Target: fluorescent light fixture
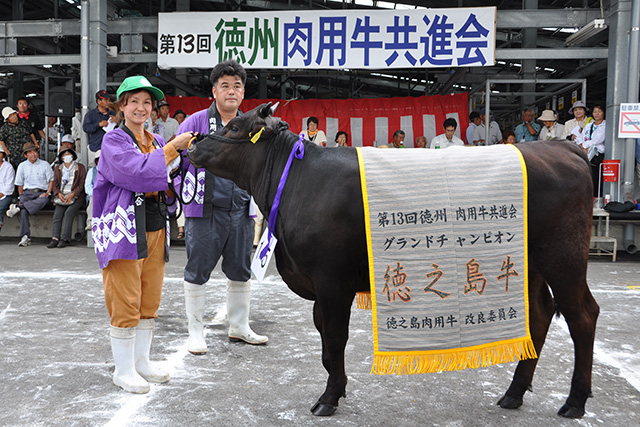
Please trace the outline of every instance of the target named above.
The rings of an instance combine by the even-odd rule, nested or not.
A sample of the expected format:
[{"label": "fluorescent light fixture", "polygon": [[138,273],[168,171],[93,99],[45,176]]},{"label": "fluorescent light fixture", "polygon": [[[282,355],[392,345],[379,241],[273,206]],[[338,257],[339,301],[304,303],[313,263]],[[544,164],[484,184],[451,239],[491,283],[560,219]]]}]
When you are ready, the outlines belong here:
[{"label": "fluorescent light fixture", "polygon": [[578,44],[583,42],[597,34],[607,28],[607,26],[604,19],[596,19],[583,27],[578,31],[568,37],[565,41],[565,46],[570,46]]}]

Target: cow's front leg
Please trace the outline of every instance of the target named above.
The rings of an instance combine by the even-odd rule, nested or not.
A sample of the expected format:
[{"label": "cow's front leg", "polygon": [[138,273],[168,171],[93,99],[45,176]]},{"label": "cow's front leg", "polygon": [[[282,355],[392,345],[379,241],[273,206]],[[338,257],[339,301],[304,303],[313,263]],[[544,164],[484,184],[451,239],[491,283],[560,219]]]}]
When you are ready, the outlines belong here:
[{"label": "cow's front leg", "polygon": [[340,299],[335,297],[328,301],[323,301],[319,295],[314,305],[314,322],[321,336],[322,342],[322,358],[323,364],[329,375],[325,391],[316,403],[311,409],[312,413],[317,416],[330,416],[337,410],[339,398],[347,395],[345,391],[347,382],[347,378],[344,367],[344,353],[348,337],[348,331],[350,316],[350,312],[353,296]]}]

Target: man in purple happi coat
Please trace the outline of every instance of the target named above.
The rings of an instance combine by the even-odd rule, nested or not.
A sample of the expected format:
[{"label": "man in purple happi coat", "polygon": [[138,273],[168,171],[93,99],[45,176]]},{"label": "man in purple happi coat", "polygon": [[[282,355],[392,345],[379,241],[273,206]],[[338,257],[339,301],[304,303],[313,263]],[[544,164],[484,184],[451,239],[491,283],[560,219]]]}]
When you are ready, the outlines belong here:
[{"label": "man in purple happi coat", "polygon": [[[249,325],[250,295],[250,269],[253,238],[253,221],[249,215],[250,196],[228,179],[218,177],[203,169],[195,169],[185,156],[186,169],[181,190],[184,200],[192,202],[184,205],[185,223],[185,241],[188,260],[184,272],[184,286],[189,335],[188,350],[194,354],[205,354],[207,350],[204,334],[203,318],[205,305],[205,283],[209,280],[211,273],[222,255],[222,270],[227,278],[227,308],[229,324],[229,339],[235,341],[240,340],[252,344],[265,344],[269,337],[259,335],[252,331]],[[244,97],[244,87],[246,80],[246,72],[235,60],[221,62],[213,69],[210,77],[214,101],[208,109],[197,112],[186,119],[180,126],[178,133],[191,131],[206,134],[213,133],[239,114],[239,107]]]}]

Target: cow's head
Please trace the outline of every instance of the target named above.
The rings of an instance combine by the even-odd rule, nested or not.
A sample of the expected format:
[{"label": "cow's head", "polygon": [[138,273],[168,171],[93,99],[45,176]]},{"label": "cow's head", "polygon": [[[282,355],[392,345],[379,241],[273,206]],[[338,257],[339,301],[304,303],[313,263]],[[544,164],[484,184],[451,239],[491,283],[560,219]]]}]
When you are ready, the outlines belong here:
[{"label": "cow's head", "polygon": [[263,104],[244,114],[233,119],[223,128],[191,145],[188,151],[188,156],[192,164],[199,168],[206,168],[213,172],[217,172],[221,162],[227,163],[239,155],[250,155],[247,145],[254,146],[264,143],[274,134],[280,123],[280,119],[272,117],[277,105]]}]

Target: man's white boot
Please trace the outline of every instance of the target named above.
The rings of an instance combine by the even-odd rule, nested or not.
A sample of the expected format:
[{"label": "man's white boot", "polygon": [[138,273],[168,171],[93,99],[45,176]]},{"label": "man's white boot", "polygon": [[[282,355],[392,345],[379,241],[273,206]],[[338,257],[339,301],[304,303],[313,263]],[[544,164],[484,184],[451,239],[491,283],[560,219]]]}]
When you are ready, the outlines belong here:
[{"label": "man's white boot", "polygon": [[142,377],[138,373],[135,368],[134,354],[135,350],[136,332],[136,328],[121,328],[110,325],[110,332],[112,352],[114,358],[115,368],[113,376],[113,383],[128,392],[133,393],[148,393],[150,389],[149,383]]},{"label": "man's white boot", "polygon": [[242,282],[229,280],[227,283],[227,308],[229,323],[229,329],[228,336],[231,341],[243,341],[250,344],[263,344],[268,341],[268,337],[259,335],[252,331],[249,325],[250,297],[250,281]]},{"label": "man's white boot", "polygon": [[140,319],[138,326],[136,327],[135,350],[135,368],[139,375],[143,377],[147,382],[156,383],[163,383],[169,381],[170,377],[169,373],[165,372],[151,364],[149,357],[151,344],[153,337],[153,331],[155,324],[155,319]]},{"label": "man's white boot", "polygon": [[188,322],[188,330],[189,334],[188,343],[188,351],[193,354],[204,354],[208,351],[204,335],[204,325],[203,320],[205,305],[206,290],[205,285],[198,285],[184,281],[185,305]]}]

